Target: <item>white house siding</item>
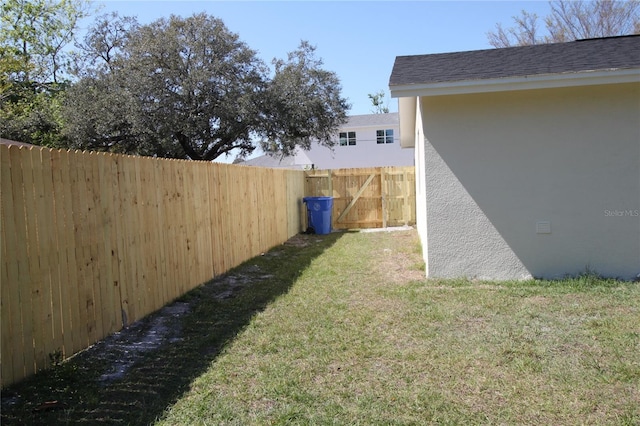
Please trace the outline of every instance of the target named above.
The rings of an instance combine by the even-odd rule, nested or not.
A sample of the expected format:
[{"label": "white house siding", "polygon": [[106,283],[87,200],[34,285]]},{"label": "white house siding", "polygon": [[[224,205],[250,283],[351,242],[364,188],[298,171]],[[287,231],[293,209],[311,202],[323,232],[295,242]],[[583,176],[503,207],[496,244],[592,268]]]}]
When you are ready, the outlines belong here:
[{"label": "white house siding", "polygon": [[[385,114],[371,114],[350,116],[348,122],[340,128],[334,137],[336,145],[331,149],[314,142],[309,151],[298,148],[293,156],[281,158],[265,155],[245,161],[241,164],[251,166],[302,169],[314,168],[319,169],[353,168],[374,167],[403,166],[413,166],[414,162],[413,149],[403,149],[400,145],[399,132],[398,113],[389,113]],[[356,132],[356,144],[344,146],[339,145],[339,132]],[[393,143],[378,144],[376,130],[393,130],[394,134]]]},{"label": "white house siding", "polygon": [[[418,208],[425,210],[417,215],[430,277],[472,277],[494,279],[521,279],[529,276],[555,278],[591,270],[606,276],[633,279],[640,270],[640,85],[636,83],[595,86],[423,97],[420,101],[422,124],[416,126],[424,132],[423,152],[416,146],[416,173],[424,173],[425,196]],[[550,223],[550,233],[537,233],[537,227],[542,231]]]},{"label": "white house siding", "polygon": [[[328,169],[397,166],[414,166],[414,155],[412,149],[401,149],[399,138],[399,127],[396,120],[394,124],[380,124],[369,126],[354,126],[344,127],[339,131],[350,132],[356,131],[356,145],[339,146],[339,142],[331,149],[314,143],[307,155],[314,163],[315,169]],[[394,142],[387,144],[377,144],[376,130],[394,129]]]}]

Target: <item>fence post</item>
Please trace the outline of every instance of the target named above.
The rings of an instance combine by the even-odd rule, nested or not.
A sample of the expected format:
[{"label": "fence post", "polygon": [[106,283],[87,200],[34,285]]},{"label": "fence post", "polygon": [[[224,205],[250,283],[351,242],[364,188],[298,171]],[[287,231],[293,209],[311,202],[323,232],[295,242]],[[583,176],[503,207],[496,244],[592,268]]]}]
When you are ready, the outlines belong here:
[{"label": "fence post", "polygon": [[407,226],[411,218],[410,215],[409,194],[409,190],[408,175],[406,167],[403,172],[403,193],[404,197],[403,204],[403,217],[404,225]]},{"label": "fence post", "polygon": [[381,198],[382,220],[382,227],[385,228],[387,227],[388,215],[388,207],[387,205],[389,193],[388,188],[388,183],[387,179],[386,168],[380,168],[380,184]]}]

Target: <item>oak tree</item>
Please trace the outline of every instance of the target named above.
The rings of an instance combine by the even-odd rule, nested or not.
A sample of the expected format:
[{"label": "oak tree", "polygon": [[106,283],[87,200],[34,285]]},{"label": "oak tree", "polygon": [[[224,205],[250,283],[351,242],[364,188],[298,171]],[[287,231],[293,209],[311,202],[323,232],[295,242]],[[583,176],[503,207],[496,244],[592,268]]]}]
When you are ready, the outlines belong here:
[{"label": "oak tree", "polygon": [[287,60],[273,59],[274,75],[266,85],[266,89],[261,95],[262,110],[258,133],[261,137],[261,148],[266,153],[286,156],[294,154],[297,147],[308,150],[314,141],[324,146],[331,147],[336,143],[335,130],[347,121],[347,110],[351,107],[341,95],[341,88],[339,79],[335,73],[322,68],[323,61],[315,56],[315,47],[303,40],[297,49],[289,53]]},{"label": "oak tree", "polygon": [[174,16],[144,26],[111,18],[96,25],[88,34],[85,45],[97,61],[82,72],[82,78],[69,90],[65,110],[68,134],[75,147],[80,148],[199,160],[212,160],[233,151],[241,156],[249,154],[260,144],[265,151],[289,155],[297,145],[307,149],[313,139],[325,144],[333,144],[331,136],[335,129],[346,120],[347,102],[341,98],[339,80],[335,74],[322,68],[322,62],[313,55],[313,48],[305,42],[285,60],[275,60],[273,73],[262,60],[218,19],[203,13],[186,18]]}]

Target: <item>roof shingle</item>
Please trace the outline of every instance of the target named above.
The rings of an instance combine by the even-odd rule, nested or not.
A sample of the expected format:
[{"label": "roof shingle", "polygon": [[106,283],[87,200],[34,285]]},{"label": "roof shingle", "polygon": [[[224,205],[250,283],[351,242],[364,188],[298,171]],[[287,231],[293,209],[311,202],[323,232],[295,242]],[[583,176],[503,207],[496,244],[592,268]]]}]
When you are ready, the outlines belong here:
[{"label": "roof shingle", "polygon": [[640,35],[580,40],[571,42],[449,53],[406,56],[397,56],[389,82],[389,86],[395,86],[504,78],[616,69],[630,69],[640,67]]}]

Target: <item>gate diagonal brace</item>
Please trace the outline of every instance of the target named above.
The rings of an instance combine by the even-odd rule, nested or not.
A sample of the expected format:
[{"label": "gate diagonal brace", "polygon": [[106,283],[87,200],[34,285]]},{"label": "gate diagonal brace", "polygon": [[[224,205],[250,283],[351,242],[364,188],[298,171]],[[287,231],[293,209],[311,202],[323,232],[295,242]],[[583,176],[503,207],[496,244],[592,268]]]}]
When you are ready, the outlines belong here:
[{"label": "gate diagonal brace", "polygon": [[376,174],[371,174],[367,179],[363,185],[357,192],[354,196],[350,203],[347,205],[345,209],[339,216],[336,220],[336,222],[339,222],[351,209],[355,204],[364,191],[374,178]]}]

